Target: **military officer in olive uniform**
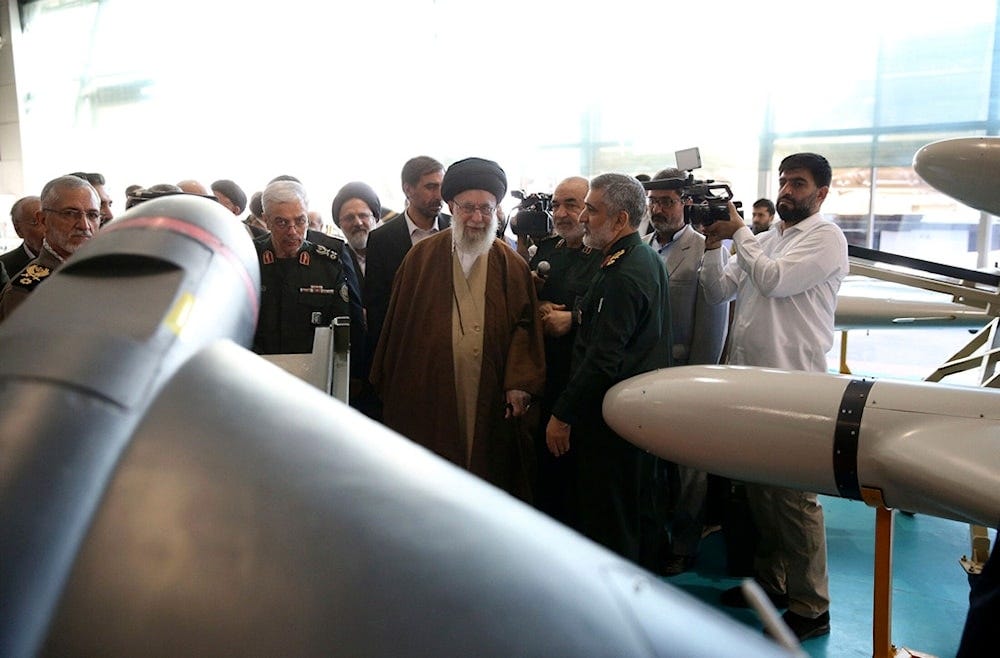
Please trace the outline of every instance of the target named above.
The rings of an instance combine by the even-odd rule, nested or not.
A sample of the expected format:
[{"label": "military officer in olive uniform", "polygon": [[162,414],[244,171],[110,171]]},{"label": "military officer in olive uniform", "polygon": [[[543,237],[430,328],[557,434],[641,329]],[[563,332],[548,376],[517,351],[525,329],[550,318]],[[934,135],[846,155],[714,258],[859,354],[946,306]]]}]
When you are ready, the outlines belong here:
[{"label": "military officer in olive uniform", "polygon": [[260,354],[297,353],[311,353],[316,328],[330,325],[334,317],[349,316],[352,324],[363,322],[358,292],[349,283],[352,279],[351,265],[342,241],[329,245],[319,245],[305,240],[308,223],[308,202],[304,188],[299,182],[282,180],[270,183],[262,194],[263,218],[270,232],[254,240],[261,271],[261,307],[252,350]]},{"label": "military officer in olive uniform", "polygon": [[592,179],[580,221],[585,227],[584,243],[604,254],[600,268],[576,313],[580,327],[575,341],[570,381],[554,406],[546,431],[547,447],[557,458],[576,450],[575,477],[580,503],[580,532],[633,561],[639,560],[640,533],[639,480],[645,453],[617,435],[604,423],[601,410],[604,395],[611,386],[624,379],[671,364],[671,340],[667,273],[660,257],[647,245],[643,244],[637,230],[646,209],[646,192],[637,179],[619,174],[604,174]]},{"label": "military officer in olive uniform", "polygon": [[572,470],[575,453],[571,452],[560,458],[554,457],[545,446],[545,430],[553,404],[569,382],[572,351],[578,327],[572,322],[573,308],[579,306],[603,258],[602,251],[583,245],[583,227],[578,220],[590,185],[586,178],[572,177],[559,182],[552,195],[552,221],[556,234],[540,241],[530,263],[537,285],[540,315],[544,333],[546,368],[545,393],[540,402],[540,425],[537,432],[537,461],[538,469],[534,503],[539,510],[570,526],[578,526],[578,502]]},{"label": "military officer in olive uniform", "polygon": [[100,200],[95,190],[87,181],[75,176],[64,176],[49,181],[44,187],[41,194],[41,208],[36,214],[36,218],[45,228],[45,235],[38,257],[31,261],[7,283],[0,292],[0,321],[8,317],[17,306],[24,301],[35,288],[42,283],[73,253],[85,242],[95,235],[100,225]]}]

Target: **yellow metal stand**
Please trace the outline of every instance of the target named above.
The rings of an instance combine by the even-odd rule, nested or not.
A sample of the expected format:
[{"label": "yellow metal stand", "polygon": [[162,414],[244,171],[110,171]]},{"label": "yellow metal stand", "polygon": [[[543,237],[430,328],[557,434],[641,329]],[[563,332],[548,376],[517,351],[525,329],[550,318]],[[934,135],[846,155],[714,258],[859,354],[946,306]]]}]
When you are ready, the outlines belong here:
[{"label": "yellow metal stand", "polygon": [[892,609],[892,576],[894,528],[894,510],[885,506],[880,489],[862,488],[862,497],[867,504],[875,508],[876,513],[873,600],[873,658],[935,658],[928,654],[894,646],[891,637]]},{"label": "yellow metal stand", "polygon": [[840,374],[852,374],[847,363],[848,339],[848,331],[845,330],[841,332],[840,359]]}]

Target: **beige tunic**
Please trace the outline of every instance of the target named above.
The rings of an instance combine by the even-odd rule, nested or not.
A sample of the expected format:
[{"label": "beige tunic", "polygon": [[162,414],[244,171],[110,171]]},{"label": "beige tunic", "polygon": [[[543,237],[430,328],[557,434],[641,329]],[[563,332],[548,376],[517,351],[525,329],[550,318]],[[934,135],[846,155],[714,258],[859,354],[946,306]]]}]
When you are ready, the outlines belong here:
[{"label": "beige tunic", "polygon": [[474,262],[467,279],[456,251],[452,253],[454,290],[452,321],[452,340],[460,436],[466,441],[466,468],[470,465],[477,412],[477,404],[482,365],[482,354],[484,331],[486,283],[487,275],[486,258],[481,256]]},{"label": "beige tunic", "polygon": [[[414,245],[399,268],[371,372],[371,380],[383,403],[383,422],[392,429],[520,498],[530,500],[534,446],[518,421],[505,418],[505,391],[516,389],[539,395],[544,389],[544,350],[533,282],[526,261],[498,239],[479,265],[485,269],[485,290],[474,294],[464,276],[456,276],[451,229],[447,229]],[[458,409],[459,391],[465,389],[470,377],[457,374],[453,334],[457,282],[464,282],[469,296],[482,301],[482,332],[480,364],[474,422],[467,420],[460,430]],[[473,434],[470,459],[468,433]]]}]

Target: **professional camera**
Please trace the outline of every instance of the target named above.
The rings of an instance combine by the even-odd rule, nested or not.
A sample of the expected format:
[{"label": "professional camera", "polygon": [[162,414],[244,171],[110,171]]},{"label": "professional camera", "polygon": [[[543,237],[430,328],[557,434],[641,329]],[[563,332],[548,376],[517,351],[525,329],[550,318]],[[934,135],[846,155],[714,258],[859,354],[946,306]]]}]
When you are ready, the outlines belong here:
[{"label": "professional camera", "polygon": [[512,195],[521,201],[514,209],[510,222],[510,226],[513,233],[518,236],[526,236],[536,239],[548,236],[553,232],[552,209],[552,194],[536,193],[528,195],[523,191],[513,191]]},{"label": "professional camera", "polygon": [[[693,225],[708,226],[719,220],[729,220],[728,202],[733,199],[733,195],[728,184],[718,183],[712,180],[696,180],[690,173],[681,194],[692,202],[684,207],[684,215],[685,221]],[[732,201],[742,218],[742,201]],[[721,189],[722,193],[716,194]]]},{"label": "professional camera", "polygon": [[[728,183],[717,183],[713,180],[696,180],[690,171],[701,167],[700,150],[696,147],[675,152],[677,169],[688,171],[687,178],[673,178],[655,179],[642,183],[645,190],[660,189],[677,190],[680,196],[690,202],[684,205],[684,221],[697,226],[707,226],[719,220],[727,220],[729,216],[727,203],[734,198]],[[734,206],[738,209],[738,213],[742,218],[742,201],[733,201]]]}]

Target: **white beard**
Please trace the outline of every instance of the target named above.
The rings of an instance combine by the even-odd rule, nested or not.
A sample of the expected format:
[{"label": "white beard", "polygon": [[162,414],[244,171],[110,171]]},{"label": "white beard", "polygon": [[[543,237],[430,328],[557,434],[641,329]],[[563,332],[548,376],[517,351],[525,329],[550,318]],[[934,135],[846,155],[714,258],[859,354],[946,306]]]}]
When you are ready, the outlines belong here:
[{"label": "white beard", "polygon": [[491,247],[496,236],[498,225],[498,220],[495,213],[481,235],[474,235],[466,232],[466,227],[461,221],[453,220],[452,227],[453,244],[455,248],[461,255],[478,257],[487,253]]}]

